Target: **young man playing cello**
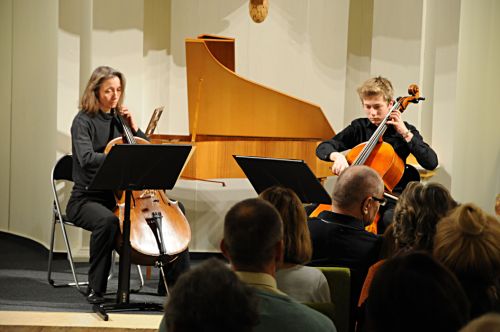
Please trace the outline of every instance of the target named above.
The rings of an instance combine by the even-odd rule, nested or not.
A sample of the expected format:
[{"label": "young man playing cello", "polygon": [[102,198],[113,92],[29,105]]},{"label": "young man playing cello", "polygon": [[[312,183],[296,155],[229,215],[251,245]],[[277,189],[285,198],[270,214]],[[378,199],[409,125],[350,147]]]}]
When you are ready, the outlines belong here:
[{"label": "young man playing cello", "polygon": [[[394,104],[393,89],[391,82],[385,78],[378,76],[367,80],[357,89],[366,117],[353,120],[348,126],[331,139],[323,142],[316,148],[316,156],[325,161],[333,161],[332,172],[336,175],[340,175],[349,165],[342,151],[349,150],[361,143],[368,141]],[[438,158],[433,149],[427,144],[414,126],[402,120],[401,111],[397,109],[392,111],[391,115],[387,122],[388,127],[383,136],[383,141],[390,144],[401,159],[405,161],[410,153],[414,155],[418,163],[425,169],[432,170],[438,166]],[[380,225],[378,232],[382,233],[386,225]],[[388,224],[391,220],[384,220],[383,224]]]}]

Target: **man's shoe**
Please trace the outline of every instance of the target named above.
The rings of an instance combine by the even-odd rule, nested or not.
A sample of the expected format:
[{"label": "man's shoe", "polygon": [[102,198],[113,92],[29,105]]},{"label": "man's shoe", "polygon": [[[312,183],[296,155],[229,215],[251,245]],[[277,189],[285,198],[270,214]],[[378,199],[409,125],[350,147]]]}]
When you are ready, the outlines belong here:
[{"label": "man's shoe", "polygon": [[87,297],[87,301],[91,304],[97,304],[104,303],[105,301],[105,299],[103,297],[102,293],[96,292],[95,290],[91,289],[90,289]]}]

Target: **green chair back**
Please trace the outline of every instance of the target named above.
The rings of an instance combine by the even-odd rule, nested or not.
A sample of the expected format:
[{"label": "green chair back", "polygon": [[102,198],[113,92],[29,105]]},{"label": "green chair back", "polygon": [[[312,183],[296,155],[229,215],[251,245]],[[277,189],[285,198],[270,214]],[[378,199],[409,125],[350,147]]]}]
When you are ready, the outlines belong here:
[{"label": "green chair back", "polygon": [[334,322],[338,332],[349,332],[350,293],[350,272],[349,268],[341,267],[316,267],[321,270],[325,276],[329,285],[331,298],[332,303],[303,303],[327,316]]}]

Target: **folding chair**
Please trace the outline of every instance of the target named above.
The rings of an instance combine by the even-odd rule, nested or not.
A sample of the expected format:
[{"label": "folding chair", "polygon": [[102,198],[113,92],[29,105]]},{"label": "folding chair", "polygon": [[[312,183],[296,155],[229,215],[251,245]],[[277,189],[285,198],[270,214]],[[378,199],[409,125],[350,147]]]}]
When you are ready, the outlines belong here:
[{"label": "folding chair", "polygon": [[[71,155],[63,155],[56,163],[52,170],[51,177],[52,188],[54,201],[53,202],[53,216],[48,264],[48,282],[54,287],[62,287],[75,286],[83,295],[87,292],[80,286],[88,285],[88,281],[83,282],[79,281],[75,270],[75,266],[67,233],[66,226],[75,226],[73,222],[69,219],[64,212],[61,200],[61,192],[71,192],[67,187],[73,185],[72,169],[73,161]],[[74,282],[64,283],[56,283],[52,278],[52,266],[56,227],[56,223],[60,225],[67,252],[67,259],[71,269]],[[140,279],[140,285],[139,289],[132,290],[132,292],[138,292],[145,285],[140,266],[137,266]],[[113,275],[113,267],[108,277],[108,281]],[[113,251],[113,264],[115,255]]]}]

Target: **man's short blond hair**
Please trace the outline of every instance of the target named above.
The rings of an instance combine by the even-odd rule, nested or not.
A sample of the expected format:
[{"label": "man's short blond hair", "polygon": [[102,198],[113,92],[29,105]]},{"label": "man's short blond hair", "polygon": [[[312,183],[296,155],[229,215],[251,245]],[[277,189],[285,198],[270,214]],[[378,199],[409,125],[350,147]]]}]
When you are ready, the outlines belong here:
[{"label": "man's short blond hair", "polygon": [[379,76],[368,79],[356,90],[362,102],[366,98],[381,95],[388,104],[393,100],[393,95],[394,93],[392,83],[386,78]]}]

